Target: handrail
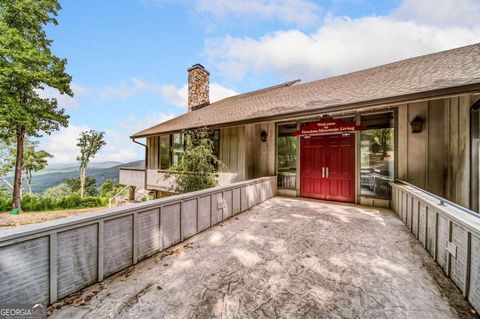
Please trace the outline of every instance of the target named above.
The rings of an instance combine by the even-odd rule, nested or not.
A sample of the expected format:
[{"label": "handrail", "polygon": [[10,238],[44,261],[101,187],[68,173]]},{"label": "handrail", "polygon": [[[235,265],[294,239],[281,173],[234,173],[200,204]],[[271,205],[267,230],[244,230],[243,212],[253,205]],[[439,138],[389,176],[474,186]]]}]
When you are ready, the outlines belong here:
[{"label": "handrail", "polygon": [[465,207],[446,199],[440,196],[436,195],[421,188],[410,183],[406,182],[402,180],[396,179],[395,182],[396,183],[402,184],[413,188],[439,200],[441,206],[446,204],[454,207],[477,218],[480,218],[480,214]]},{"label": "handrail", "polygon": [[115,199],[127,189],[131,186],[129,186],[127,185],[118,192],[113,196],[110,198],[109,199],[109,208],[112,208],[112,204],[114,199]]}]

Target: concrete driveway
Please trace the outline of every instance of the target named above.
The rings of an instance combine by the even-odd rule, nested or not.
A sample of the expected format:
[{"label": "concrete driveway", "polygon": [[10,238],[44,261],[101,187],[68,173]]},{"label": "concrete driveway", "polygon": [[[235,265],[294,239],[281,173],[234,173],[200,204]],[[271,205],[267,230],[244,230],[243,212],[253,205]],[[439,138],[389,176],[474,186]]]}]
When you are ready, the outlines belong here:
[{"label": "concrete driveway", "polygon": [[152,257],[110,278],[56,304],[51,308],[53,318],[313,318],[478,318],[458,290],[396,216],[387,210],[301,199],[275,197],[158,255]]}]

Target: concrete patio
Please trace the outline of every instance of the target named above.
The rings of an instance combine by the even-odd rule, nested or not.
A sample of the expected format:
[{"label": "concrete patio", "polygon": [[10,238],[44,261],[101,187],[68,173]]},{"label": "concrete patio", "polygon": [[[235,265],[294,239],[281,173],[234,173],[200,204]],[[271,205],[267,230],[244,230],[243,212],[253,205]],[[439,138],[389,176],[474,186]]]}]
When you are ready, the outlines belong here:
[{"label": "concrete patio", "polygon": [[51,309],[52,318],[323,318],[474,318],[478,317],[452,282],[444,276],[443,272],[397,217],[389,210],[301,199],[275,197],[253,208],[199,234],[165,252],[161,253],[53,305]]}]

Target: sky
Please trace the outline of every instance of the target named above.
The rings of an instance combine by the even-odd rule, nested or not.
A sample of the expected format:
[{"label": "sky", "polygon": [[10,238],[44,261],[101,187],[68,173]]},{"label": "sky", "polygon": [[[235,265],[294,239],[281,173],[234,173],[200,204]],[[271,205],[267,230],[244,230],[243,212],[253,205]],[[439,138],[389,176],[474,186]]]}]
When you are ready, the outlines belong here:
[{"label": "sky", "polygon": [[53,40],[53,53],[68,60],[67,71],[72,77],[73,98],[61,95],[49,88],[39,93],[43,96],[54,97],[70,116],[70,126],[40,139],[41,147],[54,155],[50,163],[74,163],[77,154],[76,139],[81,131],[92,129],[105,132],[106,144],[93,161],[115,161],[128,162],[144,158],[143,148],[130,140],[129,136],[136,132],[186,112],[187,81],[187,68],[199,62],[210,71],[210,98],[212,102],[233,95],[296,79],[307,82],[383,64],[394,61],[480,42],[480,0],[387,0],[383,1],[355,0],[137,0],[92,0],[86,1],[60,0],[62,8],[58,16],[59,25],[46,27],[48,36]]}]

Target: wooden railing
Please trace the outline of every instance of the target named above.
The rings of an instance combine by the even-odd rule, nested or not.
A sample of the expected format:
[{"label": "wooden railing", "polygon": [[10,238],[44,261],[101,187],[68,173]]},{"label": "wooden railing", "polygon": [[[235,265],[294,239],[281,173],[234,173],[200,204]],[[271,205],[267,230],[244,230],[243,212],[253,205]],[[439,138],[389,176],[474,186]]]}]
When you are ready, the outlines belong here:
[{"label": "wooden railing", "polygon": [[140,188],[145,188],[145,169],[141,168],[136,168],[122,167],[119,171],[119,183],[123,185],[139,187]]},{"label": "wooden railing", "polygon": [[421,243],[434,259],[462,292],[464,296],[479,313],[480,311],[480,215],[463,207],[402,181],[392,182],[392,205],[394,210],[413,234]]},{"label": "wooden railing", "polygon": [[48,304],[79,290],[161,251],[258,204],[276,195],[276,177],[265,177],[247,181],[159,199],[143,203],[111,209],[100,213],[89,213],[34,225],[28,225],[0,232],[0,303],[39,303]]}]

